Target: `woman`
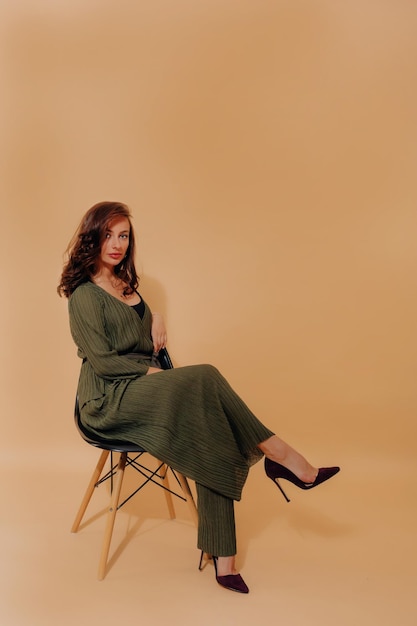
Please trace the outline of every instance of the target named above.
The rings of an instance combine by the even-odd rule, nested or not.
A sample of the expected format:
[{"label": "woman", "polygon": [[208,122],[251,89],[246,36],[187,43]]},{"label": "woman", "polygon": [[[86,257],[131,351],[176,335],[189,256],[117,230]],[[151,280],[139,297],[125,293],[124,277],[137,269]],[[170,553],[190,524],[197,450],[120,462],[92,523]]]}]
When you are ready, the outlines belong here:
[{"label": "woman", "polygon": [[198,499],[198,547],[201,551],[200,569],[204,553],[213,557],[217,582],[224,587],[244,593],[250,591],[235,569],[236,541],[234,515],[234,500],[239,500],[250,466],[265,455],[265,471],[286,497],[279,483],[279,478],[285,478],[303,489],[313,488],[338,472],[339,468],[317,469],[258,420],[215,368],[209,365],[196,365],[162,371],[157,358],[158,352],[166,346],[167,336],[161,313],[152,313],[138,291],[138,279],[135,268],[135,240],[128,207],[118,202],[102,202],[94,206],[86,213],[68,249],[68,257],[57,292],[69,299],[70,328],[82,362],[78,391],[81,419],[85,427],[105,438],[130,441],[141,445],[153,455],[195,481]]}]

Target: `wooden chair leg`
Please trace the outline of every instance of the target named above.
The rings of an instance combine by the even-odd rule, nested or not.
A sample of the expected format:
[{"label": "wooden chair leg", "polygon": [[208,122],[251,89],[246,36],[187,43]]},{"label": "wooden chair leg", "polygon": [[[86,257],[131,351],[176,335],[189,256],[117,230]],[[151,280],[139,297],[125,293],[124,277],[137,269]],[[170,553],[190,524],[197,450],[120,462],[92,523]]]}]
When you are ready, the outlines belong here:
[{"label": "wooden chair leg", "polygon": [[123,481],[127,457],[127,452],[122,452],[120,457],[116,472],[112,496],[108,513],[102,549],[98,572],[98,579],[103,580],[105,576],[108,557],[114,524],[119,502],[120,494]]},{"label": "wooden chair leg", "polygon": [[[119,503],[125,468],[127,461],[128,453],[123,452],[120,456],[115,474],[114,485],[108,512],[98,572],[98,579],[103,580],[105,576],[112,535]],[[109,451],[103,450],[100,456],[72,526],[71,532],[77,532],[96,486],[101,476],[104,466],[109,455]],[[191,490],[186,477],[182,474],[177,472],[177,477],[189,508],[193,522],[198,526],[198,513]],[[175,519],[175,510],[171,493],[165,489],[170,489],[168,477],[168,467],[164,464],[161,469],[162,483],[165,488],[164,490],[169,513],[171,519]]]},{"label": "wooden chair leg", "polygon": [[178,479],[185,496],[191,515],[193,521],[196,526],[198,526],[198,513],[193,496],[186,477],[182,473],[177,473]]},{"label": "wooden chair leg", "polygon": [[170,487],[168,476],[168,466],[164,464],[161,469],[162,477],[162,483],[165,488],[164,492],[169,513],[170,519],[175,519],[176,515],[171,492],[169,491]]},{"label": "wooden chair leg", "polygon": [[110,451],[103,450],[101,454],[86,491],[83,499],[72,526],[71,531],[73,533],[77,532],[90,500],[97,483],[100,478],[103,469]]}]

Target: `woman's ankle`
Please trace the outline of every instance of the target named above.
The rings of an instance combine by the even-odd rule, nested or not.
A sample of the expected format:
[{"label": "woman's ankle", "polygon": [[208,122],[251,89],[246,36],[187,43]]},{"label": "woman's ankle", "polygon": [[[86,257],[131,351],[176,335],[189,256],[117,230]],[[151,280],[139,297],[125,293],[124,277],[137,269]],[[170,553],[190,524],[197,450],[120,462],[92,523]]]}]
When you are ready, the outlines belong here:
[{"label": "woman's ankle", "polygon": [[237,574],[235,567],[235,555],[229,556],[217,557],[217,575],[220,576],[232,575]]},{"label": "woman's ankle", "polygon": [[318,470],[313,466],[298,452],[275,435],[257,446],[263,452],[266,457],[275,462],[283,465],[297,476],[301,480],[305,482],[313,482],[317,474]]}]

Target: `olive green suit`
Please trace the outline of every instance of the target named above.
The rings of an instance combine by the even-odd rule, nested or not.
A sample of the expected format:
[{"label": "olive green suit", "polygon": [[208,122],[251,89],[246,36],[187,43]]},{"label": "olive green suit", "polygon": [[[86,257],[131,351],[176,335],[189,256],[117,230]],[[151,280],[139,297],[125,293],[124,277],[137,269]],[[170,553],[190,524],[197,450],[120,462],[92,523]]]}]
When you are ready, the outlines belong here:
[{"label": "olive green suit", "polygon": [[[91,282],[79,286],[69,299],[70,328],[80,356],[83,360],[78,387],[78,394],[82,422],[91,430],[106,438],[130,441],[142,446],[153,455],[195,481],[198,495],[199,525],[198,546],[206,552],[219,556],[235,555],[236,549],[233,509],[233,500],[239,500],[251,464],[259,460],[262,455],[257,445],[272,435],[271,431],[262,425],[216,369],[209,365],[199,365],[176,368],[146,377],[149,365],[143,355],[152,355],[153,347],[151,336],[151,313],[146,303],[143,320],[131,306],[119,300]],[[132,358],[132,353],[138,353],[138,358]]]}]

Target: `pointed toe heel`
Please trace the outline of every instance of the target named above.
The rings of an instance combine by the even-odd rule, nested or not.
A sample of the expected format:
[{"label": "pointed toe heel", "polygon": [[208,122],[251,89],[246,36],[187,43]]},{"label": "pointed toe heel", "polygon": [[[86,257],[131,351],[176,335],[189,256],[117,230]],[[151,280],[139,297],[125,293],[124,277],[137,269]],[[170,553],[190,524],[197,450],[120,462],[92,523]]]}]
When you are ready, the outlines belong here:
[{"label": "pointed toe heel", "polygon": [[291,471],[282,465],[273,461],[266,457],[265,458],[264,465],[266,474],[277,486],[288,503],[290,502],[279,481],[279,479],[284,479],[292,483],[303,490],[308,490],[313,488],[326,481],[331,478],[340,471],[339,467],[320,468],[315,480],[311,483],[306,483],[302,481]]},{"label": "pointed toe heel", "polygon": [[240,593],[246,594],[249,593],[249,589],[240,574],[235,575],[230,575],[220,576],[216,575],[216,580],[218,584],[226,589]]},{"label": "pointed toe heel", "polygon": [[[214,564],[215,572],[215,576],[217,583],[225,589],[245,594],[249,593],[249,589],[240,574],[233,574],[229,575],[219,576],[217,572],[217,557],[213,556],[211,558],[208,554],[208,560],[212,559]],[[203,568],[203,564],[204,552],[203,550],[200,557],[199,568],[200,572]]]}]

